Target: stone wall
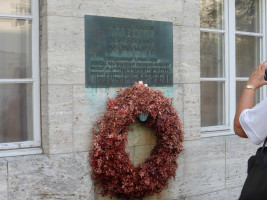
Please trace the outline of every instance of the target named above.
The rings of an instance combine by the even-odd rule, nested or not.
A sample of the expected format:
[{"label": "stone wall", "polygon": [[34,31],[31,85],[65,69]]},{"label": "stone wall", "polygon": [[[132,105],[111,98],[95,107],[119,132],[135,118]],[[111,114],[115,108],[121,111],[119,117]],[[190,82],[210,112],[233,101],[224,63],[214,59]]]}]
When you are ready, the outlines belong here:
[{"label": "stone wall", "polygon": [[[214,200],[237,199],[246,176],[246,161],[251,154],[255,152],[257,147],[251,144],[247,140],[239,138],[234,135],[205,138],[201,136],[200,127],[200,59],[199,0],[137,0],[133,1],[125,0],[49,0],[40,2],[40,46],[42,143],[44,154],[13,157],[7,158],[0,158],[0,200],[20,200],[55,199],[76,200],[80,199],[99,200],[110,199],[99,195],[100,191],[93,184],[90,175],[90,169],[87,156],[92,140],[91,128],[96,119],[103,114],[107,97],[114,97],[117,89],[99,89],[92,91],[85,89],[84,15],[92,15],[141,19],[173,22],[174,38],[174,105],[177,109],[182,122],[184,126],[185,138],[183,154],[178,158],[179,165],[175,179],[171,179],[168,186],[159,197],[154,196],[146,197],[145,200]],[[156,139],[152,130],[143,128],[141,124],[135,123],[131,127],[128,138],[129,144],[126,150],[130,153],[132,162],[136,165],[143,162],[155,144]]]}]

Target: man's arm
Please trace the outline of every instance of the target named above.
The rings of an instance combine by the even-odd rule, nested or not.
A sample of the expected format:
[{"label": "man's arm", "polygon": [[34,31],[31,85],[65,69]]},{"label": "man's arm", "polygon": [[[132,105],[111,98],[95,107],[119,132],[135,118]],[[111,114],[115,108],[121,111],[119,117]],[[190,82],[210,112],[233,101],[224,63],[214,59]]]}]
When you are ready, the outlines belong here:
[{"label": "man's arm", "polygon": [[239,121],[239,118],[243,110],[252,108],[254,105],[254,100],[256,89],[259,88],[264,85],[267,85],[267,81],[264,80],[265,70],[265,69],[267,65],[267,61],[260,63],[257,68],[251,75],[248,81],[246,86],[250,85],[253,89],[244,88],[240,99],[237,107],[236,114],[234,120],[234,129],[235,133],[241,137],[242,137],[246,138],[247,136],[242,127]]}]

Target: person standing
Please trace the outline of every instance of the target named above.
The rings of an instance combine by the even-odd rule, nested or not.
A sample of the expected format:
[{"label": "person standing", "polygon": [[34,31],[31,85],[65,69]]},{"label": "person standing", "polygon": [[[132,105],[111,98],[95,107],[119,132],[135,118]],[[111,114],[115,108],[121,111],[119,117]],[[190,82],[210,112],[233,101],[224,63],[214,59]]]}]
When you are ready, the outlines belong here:
[{"label": "person standing", "polygon": [[244,138],[249,138],[249,140],[255,144],[259,144],[264,141],[267,135],[267,97],[255,106],[254,105],[254,100],[255,94],[257,89],[267,84],[264,78],[265,74],[265,70],[267,66],[267,61],[259,63],[256,69],[251,75],[243,91],[237,107],[236,114],[234,120],[234,130],[237,135]]}]

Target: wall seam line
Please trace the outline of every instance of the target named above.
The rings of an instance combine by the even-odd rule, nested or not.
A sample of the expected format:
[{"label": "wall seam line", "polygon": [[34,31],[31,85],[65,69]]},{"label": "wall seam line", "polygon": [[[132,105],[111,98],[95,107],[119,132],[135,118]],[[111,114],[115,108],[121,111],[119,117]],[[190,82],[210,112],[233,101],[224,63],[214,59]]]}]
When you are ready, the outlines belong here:
[{"label": "wall seam line", "polygon": [[75,153],[75,149],[74,144],[75,144],[74,139],[74,87],[72,84],[72,95],[71,93],[72,97],[72,152]]},{"label": "wall seam line", "polygon": [[7,162],[7,199],[9,200],[9,162]]},{"label": "wall seam line", "polygon": [[213,193],[222,191],[226,191],[230,189],[233,189],[240,188],[240,186],[235,186],[237,187],[232,187],[227,189],[217,190],[204,193],[196,194],[197,195],[186,196],[186,198],[195,197],[199,196],[200,195],[210,194]]},{"label": "wall seam line", "polygon": [[226,186],[226,180],[227,178],[226,175],[227,177],[226,173],[227,168],[226,170],[227,167],[226,164],[227,154],[226,156],[227,152],[227,148],[226,139],[224,139],[225,143],[225,164],[224,162],[225,166],[225,180],[224,178],[225,189],[227,189]]}]

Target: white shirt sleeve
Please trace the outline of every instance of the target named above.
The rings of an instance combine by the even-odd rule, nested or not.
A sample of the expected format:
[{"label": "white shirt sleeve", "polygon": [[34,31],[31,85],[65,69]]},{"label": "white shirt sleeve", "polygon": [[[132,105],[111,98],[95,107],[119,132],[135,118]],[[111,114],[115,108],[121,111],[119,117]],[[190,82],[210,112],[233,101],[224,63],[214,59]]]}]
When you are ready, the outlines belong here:
[{"label": "white shirt sleeve", "polygon": [[244,131],[248,137],[254,144],[258,144],[262,143],[265,139],[267,135],[267,98],[266,98],[254,107],[250,109],[245,109],[241,114],[239,120],[242,127]]}]

